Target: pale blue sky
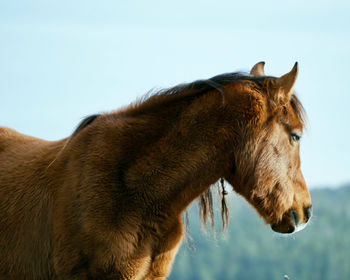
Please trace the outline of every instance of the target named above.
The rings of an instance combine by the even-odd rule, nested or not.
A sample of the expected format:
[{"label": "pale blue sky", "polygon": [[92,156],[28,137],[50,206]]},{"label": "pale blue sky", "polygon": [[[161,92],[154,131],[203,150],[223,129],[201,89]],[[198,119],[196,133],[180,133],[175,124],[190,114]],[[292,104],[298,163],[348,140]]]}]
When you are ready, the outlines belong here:
[{"label": "pale blue sky", "polygon": [[248,70],[258,61],[265,60],[267,74],[278,76],[288,72],[297,60],[300,65],[300,74],[295,88],[309,115],[309,128],[302,142],[302,168],[309,186],[336,186],[350,181],[349,83],[350,43],[350,1],[238,1],[154,1],[131,1],[33,0],[29,1],[1,0],[0,7],[0,125],[10,127],[24,133],[50,140],[60,139],[69,135],[82,117],[94,113],[112,110],[129,103],[155,87],[167,87],[226,72]]}]

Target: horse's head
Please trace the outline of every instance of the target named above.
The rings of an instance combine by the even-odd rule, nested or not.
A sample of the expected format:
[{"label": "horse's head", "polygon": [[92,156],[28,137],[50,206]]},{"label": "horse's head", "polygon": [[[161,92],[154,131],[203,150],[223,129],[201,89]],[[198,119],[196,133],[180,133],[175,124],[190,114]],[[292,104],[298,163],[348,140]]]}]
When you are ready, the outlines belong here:
[{"label": "horse's head", "polygon": [[230,88],[227,92],[227,102],[233,106],[239,102],[239,113],[235,112],[235,117],[239,116],[238,126],[239,140],[233,144],[237,147],[233,155],[234,161],[230,171],[225,177],[233,187],[235,191],[242,195],[257,211],[270,226],[275,231],[282,233],[291,233],[303,229],[311,216],[311,200],[300,166],[299,143],[303,130],[303,108],[293,91],[293,86],[297,77],[298,69],[297,62],[290,72],[279,78],[264,76],[264,62],[255,65],[251,71],[251,80],[247,80],[238,85],[240,90],[235,89],[235,85],[231,90],[237,93],[230,95]]}]

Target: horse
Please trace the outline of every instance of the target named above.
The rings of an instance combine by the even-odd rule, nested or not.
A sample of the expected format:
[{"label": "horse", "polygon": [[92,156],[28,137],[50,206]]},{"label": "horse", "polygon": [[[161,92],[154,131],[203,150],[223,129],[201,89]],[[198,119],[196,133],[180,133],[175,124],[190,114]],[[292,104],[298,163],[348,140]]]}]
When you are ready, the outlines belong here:
[{"label": "horse", "polygon": [[[293,90],[298,71],[297,62],[290,72],[280,77],[266,76],[264,72],[264,62],[258,62],[249,73],[228,73],[158,91],[114,112],[92,115],[84,119],[70,137],[57,141],[47,141],[21,134],[9,128],[0,127],[0,279],[165,279],[169,274],[184,233],[182,214],[191,202],[199,197],[205,210],[211,186],[220,180],[228,182],[234,191],[245,198],[273,231],[286,234],[296,232],[305,227],[311,215],[311,199],[300,167],[299,144],[305,124],[305,113],[302,105]],[[227,216],[227,208],[222,211]]]}]

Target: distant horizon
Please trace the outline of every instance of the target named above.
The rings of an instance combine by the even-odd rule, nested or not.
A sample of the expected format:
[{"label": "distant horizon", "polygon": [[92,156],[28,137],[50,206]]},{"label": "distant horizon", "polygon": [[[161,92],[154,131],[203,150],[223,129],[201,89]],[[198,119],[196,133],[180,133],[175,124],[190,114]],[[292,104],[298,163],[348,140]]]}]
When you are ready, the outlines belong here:
[{"label": "distant horizon", "polygon": [[331,190],[335,189],[346,188],[350,188],[350,180],[349,182],[345,182],[338,185],[325,185],[309,186],[307,187],[311,190],[318,189],[333,189]]}]

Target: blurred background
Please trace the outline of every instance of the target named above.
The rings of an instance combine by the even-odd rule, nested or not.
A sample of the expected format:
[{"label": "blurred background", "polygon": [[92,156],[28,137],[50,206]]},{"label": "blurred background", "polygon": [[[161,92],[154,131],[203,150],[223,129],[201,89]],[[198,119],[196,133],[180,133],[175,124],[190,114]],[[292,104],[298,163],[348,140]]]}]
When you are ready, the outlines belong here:
[{"label": "blurred background", "polygon": [[308,128],[302,140],[301,149],[302,169],[307,182],[312,191],[314,214],[311,225],[302,232],[287,238],[276,236],[241,199],[230,193],[230,230],[224,235],[201,232],[194,205],[189,211],[194,244],[182,247],[170,279],[282,279],[286,273],[291,279],[349,279],[350,240],[349,236],[350,206],[350,147],[348,78],[350,57],[350,2],[344,0],[276,1],[183,1],[129,1],[109,0],[93,1],[1,0],[0,5],[0,125],[10,127],[23,133],[49,140],[56,140],[69,136],[81,119],[90,114],[114,110],[131,102],[153,88],[169,87],[226,72],[247,71],[258,61],[266,61],[265,70],[267,75],[279,76],[291,70],[295,61],[299,62],[299,75],[295,88],[308,114]]}]

